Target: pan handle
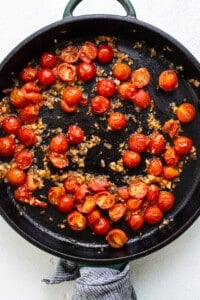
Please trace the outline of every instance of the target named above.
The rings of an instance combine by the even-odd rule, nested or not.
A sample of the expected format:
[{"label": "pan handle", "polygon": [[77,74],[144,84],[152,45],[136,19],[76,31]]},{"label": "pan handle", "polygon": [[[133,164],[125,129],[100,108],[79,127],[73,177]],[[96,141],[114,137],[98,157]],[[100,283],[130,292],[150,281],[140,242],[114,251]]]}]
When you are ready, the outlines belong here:
[{"label": "pan handle", "polygon": [[[72,16],[74,10],[79,3],[83,1],[84,0],[69,0],[68,4],[66,6],[63,14],[63,18],[65,18],[71,16]],[[136,17],[136,13],[134,8],[132,4],[129,0],[117,0],[123,7],[127,13],[127,17],[128,16]]]}]

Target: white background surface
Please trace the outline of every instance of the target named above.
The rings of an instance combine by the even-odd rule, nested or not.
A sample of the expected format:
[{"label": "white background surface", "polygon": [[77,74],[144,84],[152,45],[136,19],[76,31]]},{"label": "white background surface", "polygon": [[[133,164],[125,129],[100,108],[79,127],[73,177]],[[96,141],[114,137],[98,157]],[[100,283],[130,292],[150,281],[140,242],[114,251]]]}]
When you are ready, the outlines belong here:
[{"label": "white background surface", "polygon": [[[146,257],[137,260],[131,263],[132,280],[139,300],[200,300],[200,295],[199,291],[200,273],[200,218],[182,236],[168,246]],[[62,300],[71,299],[74,287],[74,282],[68,282],[52,286],[47,286],[41,282],[42,278],[49,278],[54,271],[57,263],[57,258],[38,249],[23,239],[0,217],[0,299],[5,300]],[[132,0],[137,14],[137,18],[157,26],[170,34],[182,43],[200,62],[200,0],[170,0],[166,1],[156,0]],[[44,0],[27,1],[23,0],[0,0],[0,61],[21,41],[35,31],[49,24],[61,19],[67,1],[63,0],[50,1]],[[125,15],[119,3],[114,0],[84,0],[75,11],[75,15],[94,13],[101,13]]]}]

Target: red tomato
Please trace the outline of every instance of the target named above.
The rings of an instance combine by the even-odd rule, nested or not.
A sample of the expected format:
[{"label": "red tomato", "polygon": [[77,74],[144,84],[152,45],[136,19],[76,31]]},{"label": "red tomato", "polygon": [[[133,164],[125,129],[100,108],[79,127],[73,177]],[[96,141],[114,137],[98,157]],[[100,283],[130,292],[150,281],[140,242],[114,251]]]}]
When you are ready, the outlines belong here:
[{"label": "red tomato", "polygon": [[181,123],[189,123],[195,119],[196,115],[196,109],[194,105],[190,103],[186,102],[182,104],[177,108],[176,115],[178,119]]},{"label": "red tomato", "polygon": [[93,113],[98,114],[102,114],[106,112],[110,109],[110,105],[111,105],[109,100],[106,97],[102,96],[95,96],[91,101],[91,108]]},{"label": "red tomato", "polygon": [[52,152],[47,155],[47,156],[52,164],[55,168],[62,169],[69,166],[69,160],[65,154],[61,154],[54,152]]},{"label": "red tomato", "polygon": [[77,105],[73,105],[73,106],[68,105],[66,101],[62,99],[61,100],[60,105],[62,110],[67,113],[71,113],[76,111],[77,109]]},{"label": "red tomato", "polygon": [[57,69],[57,74],[59,78],[60,79],[65,82],[71,82],[75,80],[76,78],[76,66],[73,65],[68,63],[62,63],[58,65],[56,71]]},{"label": "red tomato", "polygon": [[142,67],[140,68],[139,68],[135,70],[131,73],[131,80],[133,83],[137,88],[142,88],[148,85],[150,81],[150,74],[147,68],[143,67]]},{"label": "red tomato", "polygon": [[111,230],[110,230],[107,235],[106,238],[107,241],[112,248],[118,249],[122,247],[127,243],[128,239],[127,235],[126,234],[123,230],[116,228]]},{"label": "red tomato", "polygon": [[172,180],[180,176],[180,171],[178,167],[172,166],[164,166],[163,169],[163,177],[168,180]]},{"label": "red tomato", "polygon": [[78,182],[77,178],[73,176],[70,176],[66,178],[63,184],[64,188],[65,188],[66,192],[70,193],[74,193],[76,189],[78,186]]},{"label": "red tomato", "polygon": [[134,211],[140,209],[143,203],[143,199],[129,198],[131,199],[128,199],[126,203],[127,205],[127,210],[130,211]]},{"label": "red tomato", "polygon": [[151,135],[149,140],[148,149],[151,154],[158,155],[164,150],[166,141],[165,140],[164,136],[161,134],[157,132],[156,132]]},{"label": "red tomato", "polygon": [[130,229],[134,230],[138,230],[142,228],[144,224],[144,219],[143,214],[139,213],[132,212],[134,213],[131,213],[127,220],[128,225]]},{"label": "red tomato", "polygon": [[22,90],[29,94],[30,93],[34,92],[37,93],[41,92],[41,87],[38,86],[36,82],[28,82],[24,84],[23,85],[21,88]]},{"label": "red tomato", "polygon": [[168,211],[173,207],[174,203],[174,196],[171,192],[165,191],[161,191],[159,195],[158,201],[158,205],[160,209],[164,212]]},{"label": "red tomato", "polygon": [[23,170],[16,167],[9,169],[9,171],[8,171],[6,176],[8,183],[9,183],[14,186],[20,186],[24,184],[26,180],[26,175]]},{"label": "red tomato", "polygon": [[161,176],[163,172],[163,167],[161,159],[156,157],[157,158],[151,158],[147,163],[147,173],[154,176]]},{"label": "red tomato", "polygon": [[88,213],[86,217],[88,226],[91,226],[100,219],[101,215],[100,210],[96,209],[94,210],[89,213]]},{"label": "red tomato", "polygon": [[66,87],[63,91],[63,99],[69,106],[73,106],[78,105],[83,98],[82,92],[80,88],[75,86],[70,86]]},{"label": "red tomato", "polygon": [[40,57],[40,64],[42,68],[52,68],[56,66],[58,60],[57,56],[53,54],[48,52],[44,52]]},{"label": "red tomato", "polygon": [[148,188],[147,184],[146,184],[140,180],[136,180],[138,179],[135,180],[130,184],[128,188],[130,196],[137,199],[142,199],[146,196],[148,189]]},{"label": "red tomato", "polygon": [[89,191],[88,188],[87,184],[83,183],[81,184],[79,184],[76,188],[74,194],[74,195],[76,202],[82,202],[83,198],[84,200]]},{"label": "red tomato", "polygon": [[150,104],[151,98],[149,92],[143,89],[139,89],[134,95],[134,97],[132,99],[133,103],[137,106],[142,109],[146,109]]},{"label": "red tomato", "polygon": [[110,224],[109,220],[105,217],[100,217],[92,226],[92,228],[93,232],[97,235],[106,235],[110,229]]},{"label": "red tomato", "polygon": [[86,218],[81,212],[75,210],[75,211],[70,212],[67,217],[67,221],[70,228],[75,231],[81,231],[85,229],[87,225]]},{"label": "red tomato", "polygon": [[100,45],[97,50],[97,59],[100,63],[105,64],[106,64],[112,61],[112,60],[114,56],[114,52],[112,48],[108,45]]},{"label": "red tomato", "polygon": [[108,210],[109,218],[114,222],[116,222],[123,218],[125,214],[126,210],[126,205],[123,203],[116,203]]},{"label": "red tomato", "polygon": [[163,218],[163,214],[161,210],[158,206],[154,205],[150,205],[152,206],[147,207],[144,212],[144,217],[145,221],[149,224],[152,224],[153,225],[157,223]]},{"label": "red tomato", "polygon": [[76,206],[78,211],[82,212],[82,213],[86,214],[90,213],[95,209],[96,203],[95,199],[93,195],[87,195],[84,200],[83,203],[78,203]]},{"label": "red tomato", "polygon": [[141,160],[141,157],[139,153],[131,150],[128,150],[124,152],[122,156],[122,160],[124,165],[129,168],[133,168],[139,165]]},{"label": "red tomato", "polygon": [[48,200],[52,205],[56,205],[57,206],[59,204],[60,200],[61,197],[65,195],[65,191],[64,187],[60,186],[53,186],[55,187],[51,187],[48,192]]},{"label": "red tomato", "polygon": [[128,143],[129,149],[140,153],[141,152],[143,152],[147,150],[148,146],[148,142],[149,140],[147,136],[141,133],[135,133],[131,135],[130,136],[128,140]]},{"label": "red tomato", "polygon": [[47,68],[43,68],[38,71],[38,79],[40,84],[43,85],[51,85],[55,83],[56,78],[53,71],[51,70],[53,69]]},{"label": "red tomato", "polygon": [[29,189],[27,190],[33,192],[36,191],[40,186],[40,180],[37,176],[37,175],[31,173],[27,173],[26,182],[25,184],[27,189]]},{"label": "red tomato", "polygon": [[108,125],[110,129],[114,131],[118,131],[124,129],[126,127],[127,123],[126,116],[123,114],[119,112],[114,112],[110,113],[110,114],[108,118]]},{"label": "red tomato", "polygon": [[122,200],[126,200],[130,198],[130,193],[129,195],[128,187],[126,186],[121,186],[117,188],[117,193],[118,195]]},{"label": "red tomato", "polygon": [[96,75],[96,68],[94,64],[90,62],[80,62],[82,63],[78,64],[77,68],[77,72],[79,79],[85,82],[91,81]]},{"label": "red tomato", "polygon": [[26,67],[21,71],[19,76],[22,81],[25,82],[35,81],[37,78],[38,72],[36,68],[29,66]]},{"label": "red tomato", "polygon": [[171,119],[167,121],[166,121],[163,126],[162,129],[163,132],[169,134],[170,137],[173,138],[176,136],[180,128],[180,124],[178,120],[175,120]]},{"label": "red tomato", "polygon": [[10,115],[5,117],[4,117],[2,121],[2,125],[1,126],[3,130],[6,134],[16,134],[19,129],[21,126],[21,122],[18,117]]},{"label": "red tomato", "polygon": [[25,185],[21,185],[23,186],[20,186],[15,190],[14,195],[15,200],[16,200],[23,203],[27,203],[32,206],[38,206],[42,208],[46,208],[48,206],[47,203],[44,202],[39,200],[33,196],[32,197],[32,192],[28,191],[26,186]]},{"label": "red tomato", "polygon": [[76,46],[72,45],[68,45],[68,46],[62,49],[60,54],[59,56],[60,60],[66,63],[70,63],[69,64],[77,62],[77,61],[79,57],[79,50]]},{"label": "red tomato", "polygon": [[31,151],[26,149],[24,149],[20,151],[15,154],[14,158],[18,168],[22,169],[25,170],[23,169],[28,169],[31,165],[33,161],[33,155]]},{"label": "red tomato", "polygon": [[27,104],[26,94],[24,90],[23,89],[15,88],[11,91],[10,96],[10,103],[16,108],[22,108],[26,106]]},{"label": "red tomato", "polygon": [[60,212],[66,213],[71,211],[74,207],[74,200],[72,196],[70,195],[64,194],[66,195],[61,195],[59,199],[59,202],[57,207]]},{"label": "red tomato", "polygon": [[68,149],[69,145],[67,137],[62,133],[60,133],[56,135],[51,139],[49,146],[49,149],[53,152],[55,152],[59,154],[64,154]]},{"label": "red tomato", "polygon": [[130,82],[125,82],[121,84],[118,87],[118,93],[121,98],[125,100],[133,100],[135,97],[135,95],[137,91],[134,84]]},{"label": "red tomato", "polygon": [[106,210],[112,207],[115,203],[115,199],[114,194],[113,196],[110,192],[106,191],[102,191],[104,192],[100,192],[95,194],[96,202],[96,203],[101,209]]},{"label": "red tomato", "polygon": [[177,154],[181,156],[189,153],[193,145],[193,144],[192,140],[188,137],[184,136],[178,136],[174,141],[174,148]]},{"label": "red tomato", "polygon": [[30,104],[21,109],[19,113],[19,117],[24,124],[28,124],[33,123],[35,122],[38,116],[39,112],[39,107],[36,105]]},{"label": "red tomato", "polygon": [[43,105],[42,101],[43,99],[43,95],[41,93],[35,92],[29,92],[28,94],[27,92],[25,96],[28,102],[28,103],[36,105],[41,106]]},{"label": "red tomato", "polygon": [[15,140],[10,136],[6,136],[4,137],[0,137],[0,156],[4,157],[8,157],[13,155],[15,151]]},{"label": "red tomato", "polygon": [[175,147],[170,147],[166,149],[163,154],[163,158],[166,165],[171,166],[175,166],[179,163],[180,159],[180,158],[176,152],[174,148]]},{"label": "red tomato", "polygon": [[159,187],[155,184],[151,183],[153,184],[148,185],[148,189],[147,191],[146,198],[149,203],[153,203],[157,201],[159,196],[160,191]]},{"label": "red tomato", "polygon": [[95,44],[89,41],[86,41],[81,47],[79,52],[79,56],[80,60],[83,60],[81,61],[89,63],[91,62],[96,58],[97,54],[97,48]]},{"label": "red tomato", "polygon": [[172,91],[176,88],[178,87],[178,78],[176,72],[172,70],[166,70],[160,73],[158,81],[159,87],[166,91]]},{"label": "red tomato", "polygon": [[109,185],[109,184],[106,178],[105,178],[101,176],[96,176],[98,177],[91,178],[88,183],[88,187],[91,191],[95,192],[99,192],[106,191],[108,189]]},{"label": "red tomato", "polygon": [[116,63],[118,64],[114,65],[113,70],[113,76],[119,80],[123,80],[122,81],[129,79],[131,75],[131,69],[127,64],[123,63]]},{"label": "red tomato", "polygon": [[110,98],[111,97],[114,95],[116,88],[115,84],[112,79],[102,79],[98,80],[96,87],[97,89],[97,93],[102,96]]},{"label": "red tomato", "polygon": [[77,145],[81,143],[82,142],[83,142],[85,136],[84,132],[80,126],[76,125],[69,125],[67,132],[68,139],[71,144],[73,144]]},{"label": "red tomato", "polygon": [[17,136],[21,143],[25,145],[26,146],[32,146],[36,144],[37,140],[35,133],[30,129],[25,127],[23,127],[18,130]]}]

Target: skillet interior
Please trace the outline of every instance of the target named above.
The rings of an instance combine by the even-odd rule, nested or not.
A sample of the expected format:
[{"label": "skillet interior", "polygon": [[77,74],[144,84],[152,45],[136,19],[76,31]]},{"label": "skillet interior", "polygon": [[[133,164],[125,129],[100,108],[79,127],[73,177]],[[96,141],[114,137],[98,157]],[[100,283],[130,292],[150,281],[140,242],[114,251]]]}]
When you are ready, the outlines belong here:
[{"label": "skillet interior", "polygon": [[[200,190],[199,186],[200,164],[200,144],[199,107],[200,90],[187,83],[192,78],[200,80],[200,66],[193,56],[179,43],[161,31],[149,25],[129,17],[121,17],[101,15],[93,15],[66,19],[48,26],[36,33],[23,42],[12,51],[2,63],[0,69],[0,91],[12,85],[12,77],[18,74],[21,69],[33,58],[37,57],[43,52],[55,46],[55,39],[58,44],[71,40],[77,43],[102,35],[117,36],[117,47],[131,56],[135,62],[135,66],[146,66],[151,72],[152,80],[155,86],[157,74],[172,63],[176,66],[183,66],[179,87],[171,96],[156,89],[149,85],[149,91],[156,104],[158,114],[161,121],[168,120],[171,113],[166,105],[167,101],[176,99],[176,103],[182,103],[183,99],[187,99],[197,107],[197,116],[193,124],[183,126],[184,132],[193,139],[197,152],[198,159],[187,165],[179,183],[175,190],[176,203],[172,210],[165,216],[170,223],[161,230],[150,226],[144,227],[142,238],[130,231],[128,245],[123,249],[115,251],[107,246],[103,239],[93,236],[86,231],[79,233],[75,233],[66,229],[62,231],[56,227],[54,222],[49,222],[49,217],[53,218],[57,224],[64,218],[51,207],[45,216],[41,216],[38,208],[20,206],[12,199],[12,190],[3,183],[0,183],[0,207],[2,215],[14,229],[33,244],[53,254],[66,258],[102,263],[109,263],[115,261],[123,261],[133,259],[147,254],[162,247],[178,236],[198,217],[200,210],[198,201]],[[52,116],[43,115],[48,121],[49,126],[53,126],[57,112],[55,108]],[[96,173],[98,166],[91,160],[88,164],[88,171]],[[145,49],[134,49],[133,44],[138,41],[145,41]],[[91,125],[88,120],[82,119],[80,125],[88,132]],[[149,49],[153,47],[159,54],[151,58]],[[114,178],[117,184],[121,184],[124,179],[119,176]],[[109,152],[110,160],[115,153]],[[135,130],[137,128],[129,128],[130,132]],[[93,155],[98,155],[99,148]],[[125,138],[119,135],[118,140]],[[145,119],[145,115],[137,116]]]}]

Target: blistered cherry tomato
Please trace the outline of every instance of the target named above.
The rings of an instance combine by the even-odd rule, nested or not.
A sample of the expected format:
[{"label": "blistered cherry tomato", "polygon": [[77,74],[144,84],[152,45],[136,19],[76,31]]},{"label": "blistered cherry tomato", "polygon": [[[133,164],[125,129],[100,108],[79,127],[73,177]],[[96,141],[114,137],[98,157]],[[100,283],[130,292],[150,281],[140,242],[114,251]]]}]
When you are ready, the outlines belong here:
[{"label": "blistered cherry tomato", "polygon": [[97,50],[97,59],[100,63],[105,64],[106,64],[112,61],[112,60],[114,56],[114,52],[112,48],[108,45],[100,45]]},{"label": "blistered cherry tomato", "polygon": [[79,56],[79,49],[74,45],[68,45],[68,46],[62,49],[60,54],[59,57],[61,61],[68,63],[74,63],[78,60]]},{"label": "blistered cherry tomato", "polygon": [[53,186],[55,187],[51,187],[48,192],[48,200],[52,205],[56,205],[56,207],[59,203],[60,199],[60,197],[65,195],[65,191],[64,187],[60,186]]},{"label": "blistered cherry tomato", "polygon": [[95,194],[96,202],[96,203],[101,209],[106,210],[110,208],[114,205],[115,201],[115,197],[111,193],[107,191],[102,191],[104,192],[100,192]]},{"label": "blistered cherry tomato", "polygon": [[136,69],[133,71],[132,70],[131,76],[131,80],[136,87],[138,88],[142,88],[148,85],[150,81],[150,74],[147,68],[143,67]]},{"label": "blistered cherry tomato", "polygon": [[126,210],[126,205],[123,203],[115,203],[108,211],[109,217],[113,222],[117,222],[118,221],[124,217]]},{"label": "blistered cherry tomato", "polygon": [[144,218],[147,223],[150,224],[154,225],[155,224],[159,222],[163,218],[163,214],[160,208],[159,207],[155,205],[150,205],[152,206],[147,207],[144,212]]},{"label": "blistered cherry tomato", "polygon": [[48,52],[44,52],[40,57],[40,64],[42,68],[52,68],[56,66],[58,60],[57,56],[53,54]]},{"label": "blistered cherry tomato", "polygon": [[19,113],[19,117],[24,124],[28,124],[33,123],[35,122],[38,116],[39,112],[39,107],[36,105],[30,104],[21,109]]},{"label": "blistered cherry tomato", "polygon": [[21,143],[25,145],[26,146],[32,146],[36,144],[37,140],[37,138],[34,132],[30,129],[25,127],[22,127],[18,130],[17,135],[17,136]]},{"label": "blistered cherry tomato", "polygon": [[120,97],[125,100],[133,100],[135,97],[137,90],[134,84],[130,82],[124,82],[118,86],[117,90]]},{"label": "blistered cherry tomato", "polygon": [[67,102],[65,100],[61,99],[60,104],[62,110],[67,113],[71,113],[76,111],[77,109],[77,105],[71,105],[67,104]]},{"label": "blistered cherry tomato", "polygon": [[157,155],[164,151],[166,141],[165,140],[164,136],[161,134],[157,132],[154,133],[150,136],[148,145],[148,149],[151,154]]},{"label": "blistered cherry tomato", "polygon": [[58,210],[64,213],[70,212],[74,207],[74,200],[72,196],[68,194],[65,194],[60,196],[58,206],[57,205]]},{"label": "blistered cherry tomato", "polygon": [[112,79],[104,78],[106,79],[102,79],[98,80],[96,87],[97,89],[97,93],[102,96],[110,98],[111,97],[114,95],[116,88],[115,84]]},{"label": "blistered cherry tomato", "polygon": [[178,136],[174,141],[174,148],[177,154],[181,156],[189,153],[193,145],[193,144],[192,140],[188,137],[184,136]]},{"label": "blistered cherry tomato", "polygon": [[26,67],[21,70],[21,71],[19,76],[22,81],[25,82],[35,81],[37,79],[38,71],[36,68],[29,66]]},{"label": "blistered cherry tomato", "polygon": [[4,157],[8,157],[13,155],[15,150],[15,146],[16,144],[14,138],[13,138],[10,136],[6,136],[4,137],[0,137],[0,156]]},{"label": "blistered cherry tomato", "polygon": [[76,188],[78,187],[78,181],[76,177],[74,176],[70,176],[66,178],[63,184],[64,188],[65,188],[66,192],[70,193],[74,193]]},{"label": "blistered cherry tomato", "polygon": [[109,220],[105,217],[101,216],[94,224],[93,222],[92,228],[93,232],[97,235],[106,235],[110,229],[110,224]]},{"label": "blistered cherry tomato", "polygon": [[33,161],[33,154],[30,150],[24,149],[20,151],[15,154],[14,158],[16,163],[18,167],[19,168],[24,170],[25,169],[29,168],[31,165]]},{"label": "blistered cherry tomato", "polygon": [[116,63],[118,64],[114,65],[113,70],[113,76],[119,80],[123,81],[129,79],[131,75],[131,69],[127,64],[123,63]]},{"label": "blistered cherry tomato", "polygon": [[75,211],[70,212],[67,217],[67,221],[70,228],[75,231],[81,231],[85,229],[87,225],[86,218],[81,212],[75,210]]},{"label": "blistered cherry tomato", "polygon": [[116,228],[111,230],[110,230],[106,237],[106,239],[110,246],[115,249],[118,249],[122,247],[127,243],[128,239],[127,235],[126,234],[123,230]]},{"label": "blistered cherry tomato", "polygon": [[136,213],[134,212],[130,214],[127,220],[128,225],[130,229],[134,230],[138,230],[142,228],[144,224],[144,218],[142,213]]},{"label": "blistered cherry tomato", "polygon": [[10,115],[5,117],[4,117],[2,121],[2,125],[1,126],[3,130],[6,134],[16,134],[19,129],[21,126],[21,122],[18,117]]},{"label": "blistered cherry tomato", "polygon": [[146,198],[149,203],[153,203],[157,201],[159,196],[160,191],[159,187],[155,184],[151,183],[153,184],[149,184],[148,186],[147,195],[146,193]]},{"label": "blistered cherry tomato", "polygon": [[27,82],[26,84],[25,82],[21,88],[22,90],[29,94],[30,93],[34,92],[37,93],[41,92],[41,90],[42,88],[38,86],[39,85],[35,82]]},{"label": "blistered cherry tomato", "polygon": [[76,206],[77,210],[85,214],[91,213],[95,208],[96,204],[95,197],[92,195],[87,195],[84,200],[83,203],[78,203]]},{"label": "blistered cherry tomato", "polygon": [[149,92],[143,89],[139,89],[134,95],[134,97],[132,99],[133,103],[137,106],[142,109],[147,109],[145,108],[149,107],[151,99]]},{"label": "blistered cherry tomato", "polygon": [[120,200],[123,199],[121,200],[126,200],[130,198],[130,195],[128,190],[128,186],[121,186],[117,188],[117,193],[120,198]]},{"label": "blistered cherry tomato", "polygon": [[67,63],[62,63],[58,65],[56,71],[57,69],[57,74],[59,78],[60,79],[65,82],[71,82],[75,80],[76,78],[76,67],[74,65]]},{"label": "blistered cherry tomato", "polygon": [[55,83],[56,78],[52,69],[48,68],[43,68],[38,71],[38,79],[40,84],[43,85],[51,85]]},{"label": "blistered cherry tomato", "polygon": [[122,156],[122,160],[124,165],[129,168],[133,168],[139,165],[141,160],[141,157],[139,153],[131,150],[128,150],[124,152]]},{"label": "blistered cherry tomato", "polygon": [[101,213],[99,209],[94,209],[94,210],[87,214],[86,217],[88,226],[91,226],[100,219],[101,215]]},{"label": "blistered cherry tomato", "polygon": [[96,176],[98,177],[91,178],[88,183],[88,187],[91,191],[95,192],[99,192],[106,191],[108,189],[109,185],[109,184],[106,178],[105,178],[101,176]]},{"label": "blistered cherry tomato", "polygon": [[176,88],[178,87],[178,78],[176,72],[172,70],[166,70],[160,73],[158,81],[159,87],[166,91],[172,91]]},{"label": "blistered cherry tomato", "polygon": [[23,170],[16,167],[13,168],[12,168],[7,172],[6,176],[8,183],[9,183],[14,186],[20,186],[24,184],[26,180],[26,175],[24,171]]},{"label": "blistered cherry tomato", "polygon": [[143,199],[129,198],[126,203],[127,205],[127,210],[130,211],[134,211],[140,209],[143,203]]},{"label": "blistered cherry tomato", "polygon": [[80,60],[84,61],[82,62],[87,62],[87,63],[91,62],[96,58],[97,54],[97,48],[95,44],[89,41],[85,41],[83,45],[81,47],[79,51],[79,56]]},{"label": "blistered cherry tomato", "polygon": [[102,96],[98,95],[100,96],[95,96],[91,101],[91,108],[93,113],[98,114],[102,114],[106,112],[110,109],[110,104],[111,106],[109,99],[105,98],[107,97]]},{"label": "blistered cherry tomato", "polygon": [[128,190],[131,197],[138,199],[142,199],[146,196],[148,189],[148,188],[147,184],[146,184],[140,180],[138,179],[135,180],[129,185]]},{"label": "blistered cherry tomato", "polygon": [[128,140],[128,143],[129,149],[140,153],[141,152],[143,152],[147,150],[148,146],[148,137],[145,135],[141,133],[135,133],[131,135],[130,136]]},{"label": "blistered cherry tomato", "polygon": [[174,166],[164,166],[163,169],[163,177],[168,180],[172,180],[180,176],[180,171],[178,167]]},{"label": "blistered cherry tomato", "polygon": [[89,191],[88,188],[87,184],[83,183],[81,184],[79,184],[76,188],[74,194],[74,195],[76,202],[82,202],[83,198],[84,200]]},{"label": "blistered cherry tomato", "polygon": [[27,189],[29,189],[27,190],[33,192],[35,191],[39,188],[41,184],[40,179],[36,174],[31,173],[27,173],[26,182],[25,184]]},{"label": "blistered cherry tomato", "polygon": [[153,158],[151,158],[147,163],[147,173],[154,176],[161,176],[163,172],[163,167],[161,159],[157,157]]},{"label": "blistered cherry tomato", "polygon": [[196,109],[194,105],[190,103],[186,102],[182,104],[177,108],[176,115],[178,119],[181,123],[189,123],[195,119],[196,113]]},{"label": "blistered cherry tomato", "polygon": [[26,185],[24,185],[17,187],[17,188],[14,192],[14,196],[15,200],[16,200],[23,203],[27,203],[32,206],[38,206],[42,208],[47,208],[48,204],[45,202],[39,200],[35,197],[33,196],[31,191],[28,191]]},{"label": "blistered cherry tomato", "polygon": [[163,126],[162,129],[163,132],[169,134],[170,137],[173,138],[176,136],[180,128],[180,122],[177,120],[170,119],[166,121]]},{"label": "blistered cherry tomato", "polygon": [[73,144],[77,145],[81,143],[82,142],[83,142],[85,135],[83,130],[80,126],[76,125],[69,125],[67,132],[68,139],[71,144]]},{"label": "blistered cherry tomato", "polygon": [[67,137],[62,133],[60,133],[56,135],[51,139],[49,146],[49,149],[53,152],[55,152],[59,154],[64,154],[68,149],[69,145]]},{"label": "blistered cherry tomato", "polygon": [[77,68],[77,72],[79,79],[85,82],[91,81],[96,75],[96,68],[94,64],[89,62],[80,62],[82,63],[78,64]]},{"label": "blistered cherry tomato", "polygon": [[82,92],[80,88],[75,86],[70,86],[66,87],[63,91],[63,95],[62,97],[65,102],[70,106],[78,105],[82,99],[83,97]]},{"label": "blistered cherry tomato", "polygon": [[52,152],[47,155],[47,156],[52,164],[55,168],[62,169],[68,167],[69,163],[69,161],[68,157],[64,154],[60,154],[55,152]]},{"label": "blistered cherry tomato", "polygon": [[179,163],[180,159],[179,155],[176,152],[174,148],[175,147],[170,147],[166,149],[163,154],[163,158],[166,165],[171,166],[175,166]]},{"label": "blistered cherry tomato", "polygon": [[164,212],[169,211],[173,206],[174,205],[174,201],[175,197],[174,196],[171,192],[167,191],[161,191],[158,198],[158,205],[160,209]]},{"label": "blistered cherry tomato", "polygon": [[27,104],[26,94],[24,90],[19,88],[16,88],[12,89],[12,90],[10,94],[10,103],[16,108],[22,108],[26,106]]},{"label": "blistered cherry tomato", "polygon": [[123,113],[117,112],[114,112],[110,113],[110,114],[108,118],[108,125],[110,129],[114,131],[118,131],[124,129],[126,127],[127,123],[126,117]]}]

